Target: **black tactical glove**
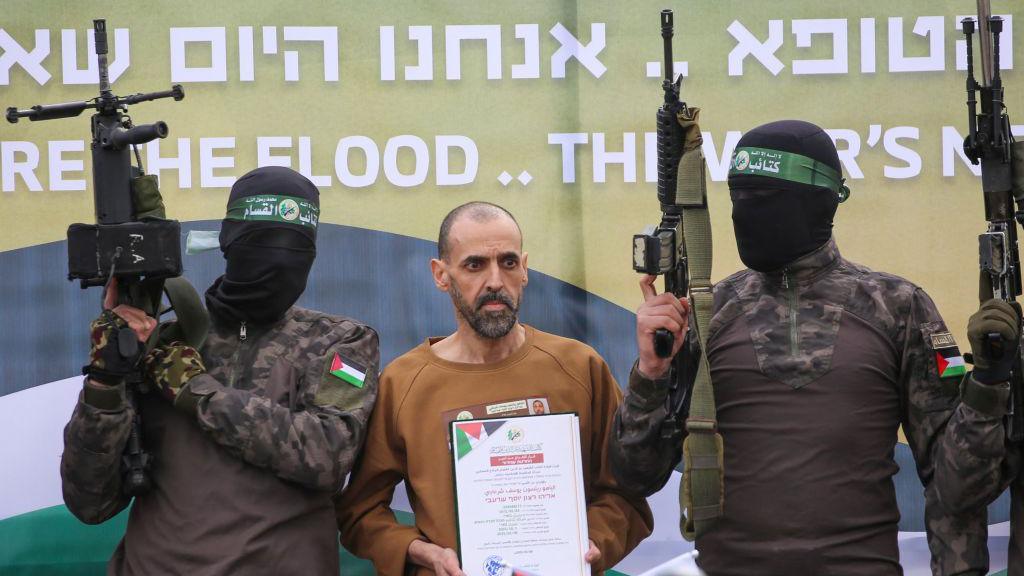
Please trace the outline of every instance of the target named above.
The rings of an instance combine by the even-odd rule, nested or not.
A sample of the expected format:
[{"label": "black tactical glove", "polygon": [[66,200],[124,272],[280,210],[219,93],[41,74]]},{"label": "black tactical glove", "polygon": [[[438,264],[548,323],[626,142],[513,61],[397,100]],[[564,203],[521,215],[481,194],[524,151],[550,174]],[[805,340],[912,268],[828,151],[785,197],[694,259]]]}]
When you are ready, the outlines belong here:
[{"label": "black tactical glove", "polygon": [[90,326],[90,364],[82,370],[91,379],[103,384],[114,385],[119,384],[136,366],[143,352],[143,348],[135,333],[124,319],[109,310],[105,310]]},{"label": "black tactical glove", "polygon": [[1014,361],[1018,353],[1020,342],[1020,319],[1017,310],[1010,304],[1001,300],[991,299],[982,304],[978,311],[970,317],[967,330],[974,362],[973,379],[982,384],[993,384],[1008,381]]}]

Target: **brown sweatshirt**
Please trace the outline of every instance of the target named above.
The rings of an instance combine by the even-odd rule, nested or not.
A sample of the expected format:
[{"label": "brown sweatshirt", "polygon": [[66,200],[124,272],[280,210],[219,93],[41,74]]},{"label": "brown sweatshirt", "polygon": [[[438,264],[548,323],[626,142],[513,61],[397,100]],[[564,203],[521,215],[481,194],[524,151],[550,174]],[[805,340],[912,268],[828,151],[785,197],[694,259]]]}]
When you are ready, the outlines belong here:
[{"label": "brown sweatshirt", "polygon": [[[594,568],[595,574],[617,563],[652,531],[653,519],[645,500],[620,493],[611,475],[606,454],[606,444],[615,411],[623,395],[604,361],[593,349],[577,341],[544,333],[527,326],[525,343],[509,357],[497,363],[469,364],[444,361],[431,351],[432,338],[391,363],[382,374],[378,402],[371,417],[365,450],[351,481],[336,507],[343,545],[358,556],[372,560],[379,576],[401,576],[406,573],[406,551],[412,540],[423,539],[444,547],[457,548],[455,510],[447,422],[460,412],[498,416],[542,406],[548,412],[574,412],[579,415],[584,479],[588,508],[589,535],[603,555]],[[396,485],[404,479],[415,516],[416,526],[398,524],[389,505]],[[431,570],[410,566],[412,575],[431,575]]]}]

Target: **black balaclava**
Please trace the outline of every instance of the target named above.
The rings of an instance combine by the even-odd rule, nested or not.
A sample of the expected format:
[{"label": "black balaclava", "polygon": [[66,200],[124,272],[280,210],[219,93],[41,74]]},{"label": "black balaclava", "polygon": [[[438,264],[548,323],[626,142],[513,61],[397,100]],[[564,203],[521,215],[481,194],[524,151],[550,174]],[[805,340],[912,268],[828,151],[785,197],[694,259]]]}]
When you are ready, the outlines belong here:
[{"label": "black balaclava", "polygon": [[739,255],[744,264],[751,269],[763,272],[775,271],[822,246],[830,240],[833,218],[839,203],[849,192],[842,184],[841,167],[833,140],[819,127],[805,121],[783,120],[762,125],[746,133],[738,143],[732,161],[728,181],[733,207],[732,217]]},{"label": "black balaclava", "polygon": [[319,191],[310,180],[291,169],[282,167],[264,167],[253,170],[238,179],[231,190],[219,238],[221,249],[227,262],[225,272],[206,292],[207,307],[217,316],[237,322],[268,324],[279,320],[303,293],[316,253],[316,230],[319,218]]}]

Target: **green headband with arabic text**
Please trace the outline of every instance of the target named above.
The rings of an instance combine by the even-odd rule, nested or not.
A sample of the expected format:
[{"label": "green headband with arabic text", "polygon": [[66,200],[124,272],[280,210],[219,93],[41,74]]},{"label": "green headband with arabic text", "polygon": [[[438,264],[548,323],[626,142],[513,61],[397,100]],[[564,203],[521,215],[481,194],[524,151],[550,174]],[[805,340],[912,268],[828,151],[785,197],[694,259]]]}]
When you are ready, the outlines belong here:
[{"label": "green headband with arabic text", "polygon": [[830,189],[837,194],[839,202],[844,202],[850,195],[849,187],[845,186],[841,173],[826,164],[803,155],[760,147],[740,147],[735,150],[730,167],[729,176],[761,176]]},{"label": "green headband with arabic text", "polygon": [[305,198],[283,195],[261,194],[237,199],[228,206],[225,220],[275,222],[309,227],[315,230],[318,224],[319,216],[319,207]]}]

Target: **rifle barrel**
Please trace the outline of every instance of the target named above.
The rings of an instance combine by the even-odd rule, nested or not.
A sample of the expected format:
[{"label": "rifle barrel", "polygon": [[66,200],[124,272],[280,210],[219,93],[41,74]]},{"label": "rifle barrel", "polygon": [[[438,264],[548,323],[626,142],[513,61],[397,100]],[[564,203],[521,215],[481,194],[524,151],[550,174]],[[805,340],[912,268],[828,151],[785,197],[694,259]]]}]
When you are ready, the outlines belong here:
[{"label": "rifle barrel", "polygon": [[979,40],[979,46],[981,54],[981,87],[990,87],[993,74],[992,42],[990,33],[989,20],[991,13],[990,0],[977,0]]},{"label": "rifle barrel", "polygon": [[109,79],[108,66],[108,49],[106,27],[105,19],[97,19],[93,21],[94,23],[94,41],[97,58],[99,81],[99,87],[102,98],[109,97],[111,90]]},{"label": "rifle barrel", "polygon": [[973,39],[975,27],[975,20],[966,17],[962,22],[966,43],[967,75],[966,83],[967,101],[969,112],[968,120],[969,130],[968,138],[965,144],[965,150],[973,163],[977,164],[978,160],[977,143],[977,83],[974,75],[973,54]]},{"label": "rifle barrel", "polygon": [[[670,86],[673,80],[674,69],[674,65],[672,61],[672,39],[674,26],[673,21],[674,19],[672,10],[666,9],[661,12],[661,28],[663,40],[664,54],[664,70],[663,70],[666,87]],[[668,102],[668,97],[666,94],[666,102]]]}]

